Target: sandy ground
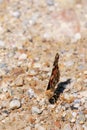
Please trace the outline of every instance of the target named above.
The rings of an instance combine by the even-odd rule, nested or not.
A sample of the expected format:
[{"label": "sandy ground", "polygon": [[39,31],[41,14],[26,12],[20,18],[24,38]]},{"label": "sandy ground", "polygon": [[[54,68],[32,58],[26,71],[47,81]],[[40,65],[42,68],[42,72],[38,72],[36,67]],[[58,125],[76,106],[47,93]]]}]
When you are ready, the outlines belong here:
[{"label": "sandy ground", "polygon": [[[66,0],[44,0],[40,1],[36,0],[20,0],[0,0],[0,130],[87,130],[87,5],[87,0],[72,0],[74,1]],[[50,77],[52,69],[55,55],[58,51],[59,55],[59,60],[60,80],[58,86],[60,85],[60,88],[65,88],[60,94],[55,104],[50,104],[49,99],[46,94],[47,87]],[[65,82],[70,79],[70,84]]]}]

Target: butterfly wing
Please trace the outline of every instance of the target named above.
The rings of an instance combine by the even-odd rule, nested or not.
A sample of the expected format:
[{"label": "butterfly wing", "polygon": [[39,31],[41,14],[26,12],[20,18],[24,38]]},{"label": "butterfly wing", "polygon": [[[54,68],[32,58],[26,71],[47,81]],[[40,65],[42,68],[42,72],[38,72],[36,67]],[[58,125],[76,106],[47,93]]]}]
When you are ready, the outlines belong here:
[{"label": "butterfly wing", "polygon": [[55,87],[59,81],[60,75],[59,67],[58,66],[59,54],[57,53],[55,57],[55,60],[54,60],[52,72],[50,78],[47,88],[47,90],[49,90],[54,91]]}]

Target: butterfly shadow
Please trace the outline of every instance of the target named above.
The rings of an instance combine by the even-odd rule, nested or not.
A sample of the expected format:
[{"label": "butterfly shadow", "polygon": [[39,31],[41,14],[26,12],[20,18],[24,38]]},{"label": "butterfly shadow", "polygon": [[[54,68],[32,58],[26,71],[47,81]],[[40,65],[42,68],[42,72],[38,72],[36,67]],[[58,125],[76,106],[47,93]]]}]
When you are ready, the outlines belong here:
[{"label": "butterfly shadow", "polygon": [[59,98],[60,94],[63,93],[63,92],[66,88],[67,85],[71,83],[71,79],[67,79],[66,81],[62,82],[60,82],[57,86],[57,87],[54,92],[53,96],[49,99],[49,102],[52,104],[56,103],[58,98]]}]

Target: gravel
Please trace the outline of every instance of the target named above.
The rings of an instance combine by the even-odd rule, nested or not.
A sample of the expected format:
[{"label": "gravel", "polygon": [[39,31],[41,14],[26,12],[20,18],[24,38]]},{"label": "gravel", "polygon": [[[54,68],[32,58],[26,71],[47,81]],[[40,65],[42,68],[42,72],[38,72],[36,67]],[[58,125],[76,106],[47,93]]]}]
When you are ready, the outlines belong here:
[{"label": "gravel", "polygon": [[10,104],[10,109],[15,109],[20,108],[21,104],[21,103],[18,99],[14,99],[10,102],[9,106]]},{"label": "gravel", "polygon": [[42,109],[41,111],[38,107],[37,109],[37,106],[33,106],[32,109],[32,114],[37,113],[35,114],[39,114],[42,113]]},{"label": "gravel", "polygon": [[[23,1],[15,0],[0,0],[0,130],[16,130],[33,130],[46,130],[87,130],[87,86],[87,59],[86,55],[87,41],[87,29],[86,25],[87,17],[87,0],[69,1],[71,0],[40,0],[42,1],[34,0],[27,0]],[[55,104],[49,104],[49,98],[54,94],[49,91],[46,91],[49,81],[52,70],[54,58],[57,51],[59,54],[59,62],[60,78],[58,84],[59,91],[57,92],[58,96],[57,100]],[[68,84],[63,83],[70,80],[72,81]],[[54,89],[58,86],[56,85]]]},{"label": "gravel", "polygon": [[5,45],[4,41],[0,40],[0,47],[4,47]]}]

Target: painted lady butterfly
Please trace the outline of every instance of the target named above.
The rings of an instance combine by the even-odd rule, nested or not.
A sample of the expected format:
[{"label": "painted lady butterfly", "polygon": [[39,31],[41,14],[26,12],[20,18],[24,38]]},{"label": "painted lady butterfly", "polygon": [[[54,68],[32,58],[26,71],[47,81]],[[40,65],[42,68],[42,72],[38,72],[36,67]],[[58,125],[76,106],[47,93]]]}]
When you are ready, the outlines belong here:
[{"label": "painted lady butterfly", "polygon": [[59,58],[59,54],[57,53],[55,57],[55,59],[53,65],[52,73],[51,74],[47,88],[47,96],[49,97],[49,101],[52,105],[53,104],[55,103],[57,98],[57,94],[55,92],[55,87],[59,81],[60,75],[60,73],[58,65]]},{"label": "painted lady butterfly", "polygon": [[[49,102],[52,104],[54,104],[57,100],[61,93],[63,93],[63,92],[66,87],[66,85],[70,84],[71,83],[71,79],[67,79],[66,81],[62,82],[61,82],[58,84],[60,76],[60,73],[58,65],[59,58],[59,54],[57,53],[55,57],[55,59],[53,65],[52,73],[51,74],[47,88],[46,94],[49,98]],[[57,84],[57,88],[56,86]]]}]

